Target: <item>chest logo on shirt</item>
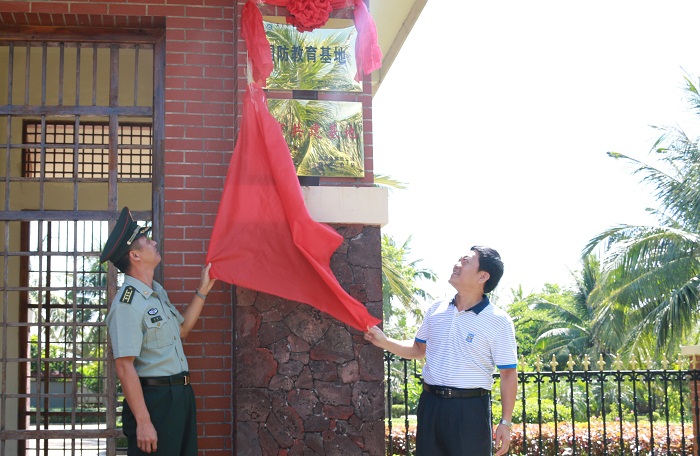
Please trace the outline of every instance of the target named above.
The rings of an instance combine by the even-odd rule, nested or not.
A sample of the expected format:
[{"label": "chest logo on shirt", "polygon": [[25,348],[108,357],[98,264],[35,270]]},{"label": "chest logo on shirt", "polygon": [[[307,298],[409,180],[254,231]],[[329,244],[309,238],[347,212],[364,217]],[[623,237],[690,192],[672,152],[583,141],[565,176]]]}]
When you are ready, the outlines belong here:
[{"label": "chest logo on shirt", "polygon": [[470,343],[472,342],[475,336],[475,334],[473,333],[468,333],[466,338],[465,340]]},{"label": "chest logo on shirt", "polygon": [[152,308],[147,311],[147,313],[150,315],[156,315],[158,313],[158,309],[156,308]]},{"label": "chest logo on shirt", "polygon": [[132,301],[134,296],[135,288],[132,286],[126,286],[124,290],[122,295],[120,299],[120,302],[131,304]]}]

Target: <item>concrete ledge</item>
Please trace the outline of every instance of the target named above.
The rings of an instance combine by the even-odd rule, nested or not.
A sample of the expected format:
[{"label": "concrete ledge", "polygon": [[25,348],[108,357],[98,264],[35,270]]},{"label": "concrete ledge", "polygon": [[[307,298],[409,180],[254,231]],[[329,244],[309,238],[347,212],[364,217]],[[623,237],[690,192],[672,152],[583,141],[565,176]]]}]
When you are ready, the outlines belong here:
[{"label": "concrete ledge", "polygon": [[338,187],[324,186],[312,187],[302,186],[302,191],[307,208],[313,219],[319,222],[333,224],[357,224],[384,227],[388,222],[388,189],[379,187]]},{"label": "concrete ledge", "polygon": [[700,345],[695,345],[693,346],[681,346],[681,354],[685,356],[689,356],[700,355]]}]

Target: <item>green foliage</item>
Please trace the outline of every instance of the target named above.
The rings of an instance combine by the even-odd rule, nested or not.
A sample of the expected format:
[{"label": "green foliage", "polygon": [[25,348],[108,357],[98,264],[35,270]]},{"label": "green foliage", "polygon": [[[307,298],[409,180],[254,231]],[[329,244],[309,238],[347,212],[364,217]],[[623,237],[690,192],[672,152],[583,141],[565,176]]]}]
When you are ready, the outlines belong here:
[{"label": "green foliage", "polygon": [[[102,407],[88,406],[83,406],[74,409],[66,408],[51,408],[49,411],[49,417],[48,424],[62,424],[60,425],[72,424],[70,413],[73,411],[80,416],[80,424],[100,423],[102,424],[106,423],[106,409]],[[34,425],[36,424],[37,415],[35,407],[30,407],[28,415],[31,424]],[[46,417],[43,412],[38,415],[43,425]],[[86,413],[83,415],[80,413]]]},{"label": "green foliage", "polygon": [[539,354],[535,346],[536,338],[542,333],[545,326],[550,323],[551,319],[546,313],[532,308],[528,298],[520,296],[508,306],[507,311],[513,320],[516,331],[515,334],[518,350],[518,354],[527,361],[534,362]]},{"label": "green foliage", "polygon": [[[648,225],[635,225],[623,224],[609,228],[591,239],[585,248],[584,254],[599,249],[604,253],[600,286],[595,289],[591,296],[596,308],[595,331],[617,338],[621,348],[628,352],[651,352],[668,355],[676,352],[681,344],[695,343],[698,339],[698,318],[700,307],[700,257],[697,253],[700,249],[700,153],[699,140],[691,138],[679,127],[656,127],[661,134],[650,152],[652,165],[617,152],[608,153],[613,159],[623,161],[631,167],[633,174],[641,176],[640,181],[651,190],[659,206],[649,211],[658,222]],[[694,77],[686,74],[684,93],[689,106],[699,114],[700,97]]]},{"label": "green foliage", "polygon": [[416,325],[423,315],[420,300],[433,299],[430,295],[416,284],[420,280],[429,280],[434,281],[438,278],[431,269],[422,269],[418,266],[421,260],[409,261],[410,249],[410,237],[399,247],[393,238],[386,234],[382,234],[382,285],[385,331],[388,335],[402,339],[415,332]]},{"label": "green foliage", "polygon": [[[391,414],[392,418],[400,418],[406,415],[406,404],[393,404],[391,408]],[[410,414],[410,409],[409,412]]]},{"label": "green foliage", "polygon": [[[66,352],[59,344],[50,344],[48,356],[45,352],[38,353],[38,335],[30,335],[30,356],[32,360],[31,366],[32,372],[40,371],[54,374],[63,374],[63,376],[69,376],[73,371],[73,363],[65,360]],[[41,341],[44,348],[47,344],[47,341]]]},{"label": "green foliage", "polygon": [[[390,365],[390,386],[391,392],[392,414],[395,405],[400,405],[401,409],[401,415],[404,415],[405,408],[405,404],[408,404],[408,414],[415,414],[422,389],[421,372],[423,361],[417,360],[404,360],[396,357]],[[404,375],[404,362],[406,365],[406,375]]]},{"label": "green foliage", "polygon": [[94,392],[100,392],[105,391],[105,380],[106,376],[105,367],[105,362],[101,361],[90,361],[92,362],[82,364],[78,370],[81,376],[81,382],[84,387]]}]

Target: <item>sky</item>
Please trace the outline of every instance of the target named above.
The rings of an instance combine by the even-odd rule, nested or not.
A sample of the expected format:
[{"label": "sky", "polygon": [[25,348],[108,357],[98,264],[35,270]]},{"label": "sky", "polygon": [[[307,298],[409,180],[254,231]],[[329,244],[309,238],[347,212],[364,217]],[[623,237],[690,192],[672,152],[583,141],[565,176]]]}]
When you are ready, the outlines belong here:
[{"label": "sky", "polygon": [[381,230],[401,244],[411,236],[409,259],[436,272],[438,283],[419,283],[436,298],[454,293],[447,280],[457,259],[474,244],[487,245],[500,251],[506,271],[497,291],[498,298],[510,302],[511,290],[522,286],[525,293],[540,292],[545,283],[572,285],[572,273],[580,268],[580,253],[591,238],[618,223],[643,224],[653,221],[644,209],[655,204],[649,187],[645,187],[626,164],[606,156],[610,150],[653,163],[649,151],[660,133],[650,126],[679,126],[692,134],[700,122],[685,103],[682,89],[686,73],[700,77],[700,45],[696,38],[700,1],[619,1],[505,0],[499,1],[429,0],[373,100],[374,171],[406,183],[408,188],[389,192],[389,223]]}]

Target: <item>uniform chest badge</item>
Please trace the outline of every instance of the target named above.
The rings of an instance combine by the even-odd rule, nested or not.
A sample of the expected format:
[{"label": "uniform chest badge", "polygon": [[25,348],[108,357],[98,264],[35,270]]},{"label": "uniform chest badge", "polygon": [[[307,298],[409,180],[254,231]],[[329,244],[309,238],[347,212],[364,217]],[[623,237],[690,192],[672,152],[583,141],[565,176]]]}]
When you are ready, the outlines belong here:
[{"label": "uniform chest badge", "polygon": [[151,318],[151,322],[154,323],[161,321],[162,321],[162,317],[160,316],[156,316]]},{"label": "uniform chest badge", "polygon": [[158,313],[158,309],[156,308],[152,308],[147,311],[147,313],[150,315],[156,315]]},{"label": "uniform chest badge", "polygon": [[473,333],[468,333],[466,339],[467,342],[471,343],[473,340],[475,336],[475,334]]}]

